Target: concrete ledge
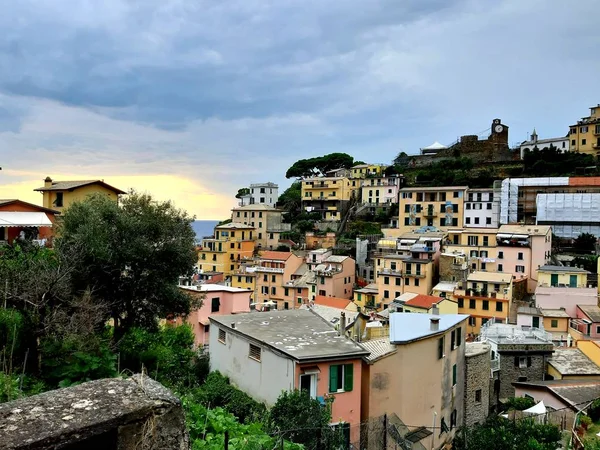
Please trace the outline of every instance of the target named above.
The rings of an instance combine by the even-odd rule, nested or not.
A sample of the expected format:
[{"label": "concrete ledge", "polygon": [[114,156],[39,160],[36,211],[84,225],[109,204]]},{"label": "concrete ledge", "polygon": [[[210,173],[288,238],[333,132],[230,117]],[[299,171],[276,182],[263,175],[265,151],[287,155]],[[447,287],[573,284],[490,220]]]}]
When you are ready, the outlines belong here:
[{"label": "concrete ledge", "polygon": [[0,449],[47,450],[61,449],[65,450],[86,449],[126,450],[141,449],[147,450],[170,449],[184,450],[189,448],[189,440],[185,425],[185,418],[179,399],[159,383],[146,376],[137,374],[127,379],[118,378],[98,380],[67,388],[52,391],[0,405]]}]

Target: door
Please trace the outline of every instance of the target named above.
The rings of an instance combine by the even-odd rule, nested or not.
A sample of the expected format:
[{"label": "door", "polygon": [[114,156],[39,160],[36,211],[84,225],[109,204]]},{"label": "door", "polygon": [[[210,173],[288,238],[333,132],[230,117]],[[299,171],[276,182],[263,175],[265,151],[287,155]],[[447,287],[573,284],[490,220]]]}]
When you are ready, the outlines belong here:
[{"label": "door", "polygon": [[316,375],[312,374],[305,374],[300,376],[300,391],[304,391],[308,392],[309,396],[314,399],[316,396]]},{"label": "door", "polygon": [[570,275],[569,286],[572,287],[577,287],[577,275]]},{"label": "door", "polygon": [[540,326],[540,319],[541,318],[533,316],[532,326],[535,328],[539,328]]},{"label": "door", "polygon": [[558,286],[558,274],[551,274],[551,286],[555,286],[554,287]]}]

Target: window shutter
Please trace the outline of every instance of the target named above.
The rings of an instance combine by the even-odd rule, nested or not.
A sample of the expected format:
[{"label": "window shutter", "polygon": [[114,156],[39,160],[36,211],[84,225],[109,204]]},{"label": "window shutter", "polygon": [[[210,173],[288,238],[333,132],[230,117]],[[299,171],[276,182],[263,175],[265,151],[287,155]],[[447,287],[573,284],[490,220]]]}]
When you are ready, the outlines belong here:
[{"label": "window shutter", "polygon": [[330,365],[329,372],[329,392],[337,392],[337,365]]},{"label": "window shutter", "polygon": [[519,367],[519,359],[518,357],[514,357],[514,365],[515,367]]},{"label": "window shutter", "polygon": [[353,390],[353,364],[346,364],[344,367],[344,392],[348,392]]},{"label": "window shutter", "polygon": [[527,359],[527,367],[531,367],[532,363],[532,358],[528,356]]},{"label": "window shutter", "polygon": [[452,382],[453,386],[456,385],[457,379],[457,365],[455,364],[453,365],[452,374]]}]

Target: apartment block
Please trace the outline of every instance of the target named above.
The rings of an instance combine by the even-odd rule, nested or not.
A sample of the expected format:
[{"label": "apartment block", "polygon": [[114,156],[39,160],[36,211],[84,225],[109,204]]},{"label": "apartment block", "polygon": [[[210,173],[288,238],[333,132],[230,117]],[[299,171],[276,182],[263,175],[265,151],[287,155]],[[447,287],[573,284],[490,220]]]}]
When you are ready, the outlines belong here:
[{"label": "apartment block", "polygon": [[316,249],[308,252],[305,260],[308,268],[315,276],[314,281],[309,282],[311,289],[310,297],[313,301],[317,296],[335,297],[347,299],[352,299],[355,280],[356,267],[355,260],[347,256],[343,256],[333,255],[331,249]]},{"label": "apartment block", "polygon": [[398,203],[398,197],[400,178],[396,177],[370,177],[361,181],[361,198],[362,204],[367,206],[373,210],[376,210],[380,208],[385,208]]},{"label": "apartment block", "polygon": [[[254,267],[245,269],[256,273],[256,296],[255,301],[258,305],[267,303],[275,309],[293,309],[304,303],[303,296],[307,294],[301,290],[298,296],[298,290],[288,284],[293,281],[295,274],[304,262],[302,255],[298,255],[292,252],[264,251],[259,256]],[[301,302],[297,301],[300,296]]]},{"label": "apartment block", "polygon": [[428,295],[431,291],[434,284],[435,274],[435,269],[434,262],[428,258],[428,254],[417,254],[416,257],[394,254],[387,254],[385,255],[376,255],[375,263],[377,289],[379,293],[379,301],[378,310],[385,309],[389,303],[401,295],[408,292],[417,294]]},{"label": "apartment block", "polygon": [[450,227],[460,227],[464,220],[464,203],[467,186],[457,187],[438,187],[402,188],[399,192],[399,229],[401,233],[418,229],[425,226],[446,229]]},{"label": "apartment block", "polygon": [[490,321],[494,322],[507,323],[512,300],[513,281],[511,275],[491,272],[474,272],[469,274],[466,281],[459,284],[453,295],[458,304],[458,310],[460,314],[466,314],[470,315],[467,328],[469,335],[475,336],[479,335],[481,326]]},{"label": "apartment block", "polygon": [[464,204],[464,222],[463,226],[469,228],[486,228],[497,229],[499,225],[500,201],[500,192],[491,188],[489,189],[469,189]]},{"label": "apartment block", "polygon": [[573,152],[585,153],[595,156],[600,155],[600,104],[590,107],[590,115],[579,120],[575,124],[570,126],[570,143],[569,150]]},{"label": "apartment block", "polygon": [[385,169],[389,166],[381,164],[360,164],[352,167],[350,171],[351,173],[351,177],[355,179],[367,178],[368,177],[379,177],[383,176]]},{"label": "apartment block", "polygon": [[235,271],[239,269],[243,260],[252,258],[255,247],[255,228],[249,225],[234,222],[221,225],[215,226],[214,237],[203,239],[198,249],[199,260],[198,261],[198,267],[200,272],[222,272],[225,277],[231,276]]},{"label": "apartment block", "polygon": [[352,180],[346,177],[316,177],[302,180],[302,206],[303,210],[311,212],[319,212],[323,220],[330,221],[337,221],[341,220],[344,208],[360,187],[360,180]]},{"label": "apartment block", "polygon": [[231,218],[233,222],[242,223],[255,227],[256,247],[262,249],[274,250],[278,247],[281,234],[291,230],[291,224],[283,223],[283,211],[265,204],[249,204],[251,205],[241,206],[233,209]]},{"label": "apartment block", "polygon": [[256,183],[250,185],[248,194],[241,197],[240,198],[239,206],[254,205],[263,204],[268,206],[275,207],[278,200],[278,185],[271,182],[267,182],[263,183]]}]

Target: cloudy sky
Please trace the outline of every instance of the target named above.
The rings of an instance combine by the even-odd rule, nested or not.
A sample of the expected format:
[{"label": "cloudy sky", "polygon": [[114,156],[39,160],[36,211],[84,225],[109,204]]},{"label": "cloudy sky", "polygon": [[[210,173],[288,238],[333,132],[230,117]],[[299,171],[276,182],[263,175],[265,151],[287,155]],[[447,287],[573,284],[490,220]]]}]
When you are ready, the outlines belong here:
[{"label": "cloudy sky", "polygon": [[284,172],[296,159],[340,151],[371,162],[389,162],[400,150],[412,153],[436,140],[448,144],[463,134],[479,134],[497,117],[510,126],[510,143],[522,141],[535,126],[541,138],[567,134],[568,125],[589,112],[589,107],[600,102],[600,33],[597,0],[326,0],[18,0],[3,9],[0,24],[0,198],[17,198],[40,203],[42,194],[32,192],[48,175],[58,180],[100,178],[119,187],[147,191],[162,199],[172,199],[199,219],[219,219],[228,215],[238,188],[253,182],[274,181],[287,188]]}]

